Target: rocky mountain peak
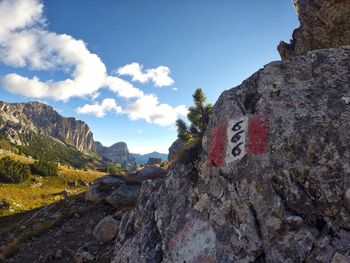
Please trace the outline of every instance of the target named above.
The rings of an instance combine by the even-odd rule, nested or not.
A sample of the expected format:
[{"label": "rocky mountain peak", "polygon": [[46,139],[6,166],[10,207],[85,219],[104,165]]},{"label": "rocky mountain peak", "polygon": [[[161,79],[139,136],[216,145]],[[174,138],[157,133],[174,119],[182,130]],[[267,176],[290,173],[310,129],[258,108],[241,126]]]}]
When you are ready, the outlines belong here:
[{"label": "rocky mountain peak", "polygon": [[131,167],[135,166],[136,163],[134,158],[129,152],[127,144],[124,142],[118,142],[109,147],[107,147],[103,146],[100,142],[96,142],[95,145],[95,150],[100,154],[108,159],[126,166]]},{"label": "rocky mountain peak", "polygon": [[[93,135],[88,125],[82,121],[78,121],[74,118],[69,118],[63,117],[56,111],[52,107],[40,102],[34,101],[35,102],[21,103],[12,103],[0,102],[0,116],[6,123],[3,124],[2,130],[9,138],[13,143],[20,144],[22,143],[20,134],[32,132],[45,134],[57,139],[73,147],[82,152],[86,152],[93,151]],[[14,127],[13,124],[19,124]],[[10,128],[11,132],[7,132]]]},{"label": "rocky mountain peak", "polygon": [[333,48],[343,46],[350,45],[350,21],[349,17],[350,11],[350,0],[293,0],[294,4],[299,15],[300,27],[293,32],[293,37],[290,44],[283,42],[279,43],[278,50],[283,60],[295,56],[304,54],[309,51],[326,48]]}]

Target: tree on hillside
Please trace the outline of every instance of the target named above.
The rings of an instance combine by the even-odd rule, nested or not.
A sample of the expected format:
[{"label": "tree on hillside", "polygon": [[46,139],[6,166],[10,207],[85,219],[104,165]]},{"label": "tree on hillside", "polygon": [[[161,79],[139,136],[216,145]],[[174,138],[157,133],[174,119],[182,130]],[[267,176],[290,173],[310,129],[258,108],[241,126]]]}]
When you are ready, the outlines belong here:
[{"label": "tree on hillside", "polygon": [[27,180],[30,175],[30,170],[29,166],[18,161],[14,160],[9,157],[5,157],[0,159],[0,183],[20,183],[26,180]]},{"label": "tree on hillside", "polygon": [[37,175],[44,176],[58,176],[58,165],[56,162],[52,161],[48,161],[40,159],[36,161],[31,165],[31,169],[32,173]]},{"label": "tree on hillside", "polygon": [[206,129],[209,119],[209,115],[212,109],[212,104],[206,102],[206,97],[202,89],[198,88],[193,94],[193,98],[194,106],[189,107],[189,112],[187,115],[188,119],[191,123],[189,127],[181,118],[176,121],[178,136],[179,139],[185,142],[188,142],[194,139],[201,139]]},{"label": "tree on hillside", "polygon": [[209,118],[210,113],[212,109],[212,104],[206,103],[206,97],[202,89],[198,88],[193,94],[193,98],[194,106],[191,106],[187,115],[188,120],[190,121],[190,125],[187,125],[185,121],[179,118],[176,122],[177,127],[178,137],[182,145],[177,151],[175,159],[182,163],[186,163],[194,161],[197,157],[200,152],[202,143],[202,138],[208,124]]}]

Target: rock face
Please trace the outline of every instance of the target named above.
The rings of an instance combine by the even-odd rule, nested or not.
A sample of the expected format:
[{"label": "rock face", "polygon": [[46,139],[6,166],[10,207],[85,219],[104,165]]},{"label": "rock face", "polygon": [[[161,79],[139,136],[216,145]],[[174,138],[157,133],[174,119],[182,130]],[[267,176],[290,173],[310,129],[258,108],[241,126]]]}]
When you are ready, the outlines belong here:
[{"label": "rock face", "polygon": [[283,61],[270,63],[237,87],[223,93],[213,108],[207,130],[203,139],[203,149],[198,161],[187,165],[173,164],[164,182],[143,182],[137,207],[123,216],[116,240],[114,262],[324,262],[349,262],[350,239],[350,47],[343,46],[349,43],[349,1],[298,0],[296,4],[300,15],[301,28],[294,33],[294,39],[290,46],[279,46]]},{"label": "rock face", "polygon": [[126,166],[131,167],[135,166],[136,163],[134,157],[130,154],[126,143],[124,142],[120,142],[116,143],[109,147],[104,147],[101,143],[97,142],[95,144],[95,148],[97,152],[106,158],[115,162]]},{"label": "rock face", "polygon": [[164,183],[157,185],[143,183],[137,208],[123,217],[117,239],[114,262],[329,262],[346,257],[350,247],[350,212],[347,199],[350,186],[350,106],[344,98],[350,97],[350,48],[316,50],[289,60],[271,63],[255,74],[238,87],[224,92],[214,106],[203,142],[202,158],[195,165],[181,166],[173,165]]},{"label": "rock face", "polygon": [[168,157],[168,161],[171,162],[175,160],[176,158],[176,154],[180,149],[182,145],[181,141],[182,140],[178,139],[177,140],[173,142],[171,146],[169,147],[168,152],[169,150]]},{"label": "rock face", "polygon": [[0,116],[2,121],[0,123],[0,132],[8,137],[11,142],[19,145],[23,144],[23,136],[32,132],[48,135],[76,148],[78,150],[82,152],[87,152],[92,151],[94,146],[93,135],[86,123],[72,118],[65,118],[60,115],[51,107],[45,104],[39,102],[19,103],[10,103],[0,102]]},{"label": "rock face", "polygon": [[319,0],[315,1],[305,0],[293,0],[298,13],[301,26],[293,32],[293,38],[290,44],[288,44],[281,42],[278,49],[282,59],[287,59],[294,56],[304,54],[308,51],[312,50],[350,45],[350,21],[349,17],[350,11],[350,0]]}]

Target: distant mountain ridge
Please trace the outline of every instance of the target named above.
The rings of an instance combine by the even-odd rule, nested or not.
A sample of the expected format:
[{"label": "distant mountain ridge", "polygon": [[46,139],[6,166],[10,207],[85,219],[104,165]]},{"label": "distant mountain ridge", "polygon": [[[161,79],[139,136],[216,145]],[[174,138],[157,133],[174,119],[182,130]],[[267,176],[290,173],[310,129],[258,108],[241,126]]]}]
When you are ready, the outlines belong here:
[{"label": "distant mountain ridge", "polygon": [[35,101],[36,102],[20,103],[12,103],[0,102],[0,115],[2,124],[0,128],[0,133],[7,135],[7,138],[13,143],[17,145],[22,145],[26,143],[25,138],[20,135],[31,133],[48,135],[68,145],[72,146],[81,152],[90,152],[94,150],[94,144],[93,135],[89,127],[85,122],[71,118],[63,117],[54,110],[51,106]]},{"label": "distant mountain ridge", "polygon": [[161,161],[166,161],[168,158],[168,154],[162,153],[160,153],[155,151],[147,154],[141,154],[131,153],[131,154],[135,159],[138,164],[143,164],[147,163],[148,159],[151,158],[159,158],[163,160]]},{"label": "distant mountain ridge", "polygon": [[126,166],[131,167],[135,166],[136,162],[134,158],[129,152],[127,145],[125,142],[120,142],[116,143],[109,147],[107,147],[103,146],[100,142],[95,142],[95,149],[99,154],[112,161]]},{"label": "distant mountain ridge", "polygon": [[63,117],[50,106],[37,101],[25,103],[9,103],[0,101],[0,148],[5,148],[23,152],[28,155],[39,158],[52,158],[60,162],[67,163],[76,167],[81,167],[87,159],[92,162],[109,162],[108,160],[128,166],[135,166],[135,161],[129,152],[126,143],[122,142],[117,143],[109,147],[105,147],[100,143],[94,141],[93,134],[88,125],[84,122],[71,117]]}]

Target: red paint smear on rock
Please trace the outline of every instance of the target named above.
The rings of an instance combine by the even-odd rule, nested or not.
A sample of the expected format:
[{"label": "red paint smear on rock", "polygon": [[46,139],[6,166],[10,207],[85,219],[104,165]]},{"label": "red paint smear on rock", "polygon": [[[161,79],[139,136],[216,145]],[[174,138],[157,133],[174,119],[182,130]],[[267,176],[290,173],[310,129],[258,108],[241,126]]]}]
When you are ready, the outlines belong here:
[{"label": "red paint smear on rock", "polygon": [[219,167],[223,164],[225,156],[225,150],[227,138],[227,123],[221,123],[216,127],[212,129],[211,134],[211,141],[209,149],[208,160],[208,166],[210,167],[214,166],[215,167]]},{"label": "red paint smear on rock", "polygon": [[252,155],[257,155],[262,154],[267,151],[269,135],[269,120],[268,116],[264,115],[254,115],[249,118],[248,125],[248,139],[247,152]]}]

